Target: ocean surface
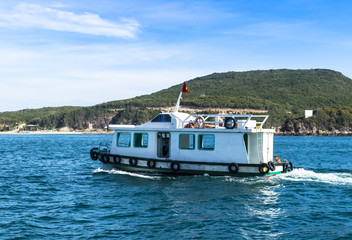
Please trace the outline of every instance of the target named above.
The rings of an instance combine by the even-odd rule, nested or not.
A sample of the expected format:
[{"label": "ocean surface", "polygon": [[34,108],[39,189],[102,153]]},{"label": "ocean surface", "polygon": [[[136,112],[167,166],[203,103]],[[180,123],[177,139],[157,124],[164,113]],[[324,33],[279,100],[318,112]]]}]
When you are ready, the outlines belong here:
[{"label": "ocean surface", "polygon": [[352,239],[352,137],[291,137],[275,136],[274,141],[274,151],[276,155],[293,162],[296,168],[290,173],[270,178],[255,177],[248,178],[199,176],[176,177],[148,176],[113,170],[104,169],[102,163],[90,159],[89,150],[102,141],[110,141],[113,135],[0,135],[0,239],[326,239]]}]

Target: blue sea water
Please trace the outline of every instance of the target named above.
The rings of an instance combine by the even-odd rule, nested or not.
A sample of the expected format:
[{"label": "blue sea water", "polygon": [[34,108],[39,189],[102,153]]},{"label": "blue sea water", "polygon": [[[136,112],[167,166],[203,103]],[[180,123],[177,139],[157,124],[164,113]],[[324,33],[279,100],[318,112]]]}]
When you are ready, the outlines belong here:
[{"label": "blue sea water", "polygon": [[0,135],[0,239],[352,239],[352,137],[274,137],[275,154],[294,163],[296,167],[293,172],[270,178],[255,177],[248,178],[199,176],[171,177],[151,176],[104,169],[101,162],[90,160],[89,150],[99,142],[111,140],[112,135]]}]

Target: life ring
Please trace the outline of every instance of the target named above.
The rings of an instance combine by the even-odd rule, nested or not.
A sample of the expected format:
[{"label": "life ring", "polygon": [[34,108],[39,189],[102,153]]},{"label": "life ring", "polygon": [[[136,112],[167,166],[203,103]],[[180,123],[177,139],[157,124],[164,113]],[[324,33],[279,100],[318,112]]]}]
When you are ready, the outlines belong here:
[{"label": "life ring", "polygon": [[173,171],[176,172],[180,170],[180,164],[176,162],[172,162],[170,166]]},{"label": "life ring", "polygon": [[224,124],[226,129],[232,129],[236,127],[237,125],[236,120],[232,117],[228,117],[225,119],[225,123]]},{"label": "life ring", "polygon": [[155,168],[156,166],[156,161],[154,160],[148,160],[147,164],[149,168]]},{"label": "life ring", "polygon": [[133,158],[129,159],[129,164],[132,166],[137,166],[138,164],[138,160]]},{"label": "life ring", "polygon": [[194,121],[195,122],[194,124],[195,128],[198,128],[203,129],[205,126],[205,120],[202,116],[198,116]]},{"label": "life ring", "polygon": [[121,157],[119,156],[114,156],[113,159],[114,163],[118,164],[121,163]]},{"label": "life ring", "polygon": [[270,161],[266,164],[268,164],[269,168],[271,171],[275,171],[276,168],[274,162]]},{"label": "life ring", "polygon": [[288,168],[288,172],[289,172],[293,171],[294,167],[293,163],[291,162],[290,162],[287,164],[291,167]]},{"label": "life ring", "polygon": [[285,161],[283,164],[283,168],[282,172],[285,173],[286,173],[288,168],[288,165]]},{"label": "life ring", "polygon": [[98,158],[98,151],[97,153],[98,148],[92,148],[90,151],[90,156],[92,160],[97,160]]},{"label": "life ring", "polygon": [[269,172],[270,168],[269,170],[269,167],[267,163],[262,163],[259,167],[259,171],[261,174],[265,174]]},{"label": "life ring", "polygon": [[229,163],[228,169],[231,174],[234,174],[238,172],[239,168],[239,167],[237,163],[231,163],[230,165]]}]

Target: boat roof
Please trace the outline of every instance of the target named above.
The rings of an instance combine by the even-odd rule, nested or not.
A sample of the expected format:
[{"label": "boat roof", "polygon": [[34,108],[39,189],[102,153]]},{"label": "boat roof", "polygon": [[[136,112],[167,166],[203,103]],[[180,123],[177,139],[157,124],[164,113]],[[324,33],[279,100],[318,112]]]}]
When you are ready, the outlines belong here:
[{"label": "boat roof", "polygon": [[191,114],[180,112],[178,111],[182,97],[181,98],[183,90],[179,95],[175,108],[173,112],[162,112],[160,113],[148,122],[140,125],[109,125],[109,130],[123,130],[127,131],[140,130],[149,131],[153,130],[184,131],[230,131],[253,132],[263,131],[270,132],[276,131],[272,129],[262,129],[262,128],[268,117],[268,115],[247,115],[225,114]]},{"label": "boat roof", "polygon": [[[219,114],[191,114],[179,112],[161,112],[148,122],[140,125],[109,125],[109,130],[116,130],[133,131],[138,130],[143,131],[154,130],[163,131],[167,130],[174,131],[207,131],[226,132],[230,131],[245,132],[274,132],[274,129],[263,129],[263,126],[269,115],[253,115]],[[230,119],[235,120],[235,127],[229,128],[224,125]],[[204,126],[197,126],[196,121],[204,121]]]}]

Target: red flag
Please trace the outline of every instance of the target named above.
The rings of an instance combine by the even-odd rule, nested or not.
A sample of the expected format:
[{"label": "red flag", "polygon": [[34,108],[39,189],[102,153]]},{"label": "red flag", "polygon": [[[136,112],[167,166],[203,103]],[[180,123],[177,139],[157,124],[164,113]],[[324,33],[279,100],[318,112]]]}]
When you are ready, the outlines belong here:
[{"label": "red flag", "polygon": [[190,93],[190,92],[187,87],[185,82],[184,81],[182,92],[185,93]]}]

